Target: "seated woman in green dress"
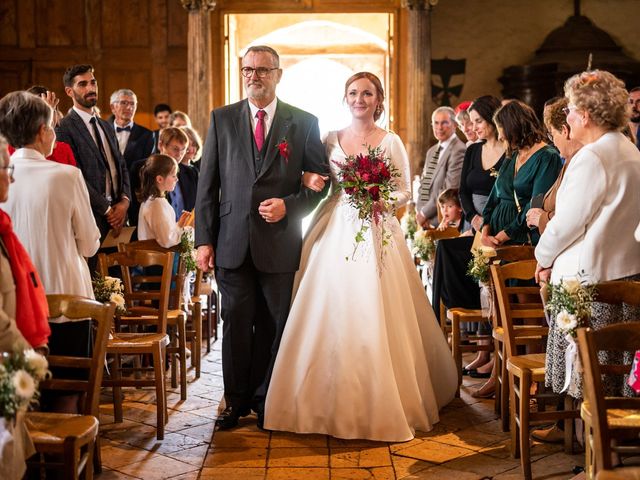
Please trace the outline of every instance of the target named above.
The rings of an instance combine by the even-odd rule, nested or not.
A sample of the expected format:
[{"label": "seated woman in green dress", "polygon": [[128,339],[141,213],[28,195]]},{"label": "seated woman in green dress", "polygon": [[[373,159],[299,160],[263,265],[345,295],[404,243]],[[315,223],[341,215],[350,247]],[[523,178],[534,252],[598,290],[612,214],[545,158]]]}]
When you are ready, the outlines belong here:
[{"label": "seated woman in green dress", "polygon": [[533,109],[521,102],[514,100],[501,107],[494,115],[494,121],[497,127],[499,137],[505,144],[508,156],[504,161],[483,212],[482,243],[487,246],[496,247],[508,244],[524,244],[529,243],[536,245],[540,235],[536,228],[532,230],[527,226],[526,215],[531,205],[531,199],[539,195],[544,195],[555,181],[562,167],[561,157],[555,149],[544,142],[545,134]]}]

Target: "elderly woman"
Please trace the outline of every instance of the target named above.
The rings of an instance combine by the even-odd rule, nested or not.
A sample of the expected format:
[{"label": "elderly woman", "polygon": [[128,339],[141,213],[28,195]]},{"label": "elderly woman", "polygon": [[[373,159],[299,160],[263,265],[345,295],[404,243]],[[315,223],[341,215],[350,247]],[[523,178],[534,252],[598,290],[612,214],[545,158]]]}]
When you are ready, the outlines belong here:
[{"label": "elderly woman", "polygon": [[[609,72],[594,70],[573,76],[565,83],[565,92],[568,102],[565,112],[572,138],[584,145],[573,157],[557,193],[555,215],[548,223],[535,252],[538,263],[537,274],[541,281],[559,282],[564,279],[577,278],[582,281],[592,283],[614,280],[640,280],[640,245],[634,240],[634,230],[640,221],[640,188],[640,152],[620,131],[627,123],[629,114],[627,110],[628,94],[622,81]],[[565,381],[566,369],[564,352],[567,344],[552,320],[548,343],[546,381],[557,392],[562,391]],[[629,321],[634,316],[630,309],[614,308],[603,304],[593,303],[591,327],[597,329],[612,323]],[[575,398],[582,398],[582,382],[577,372],[573,369],[567,393]],[[619,395],[622,391],[622,379],[609,377],[605,382],[606,395]]]},{"label": "elderly woman", "polygon": [[545,105],[543,116],[545,126],[553,143],[559,151],[561,156],[564,160],[564,165],[556,181],[542,199],[542,208],[531,208],[527,213],[527,224],[531,227],[537,227],[541,235],[544,231],[549,221],[555,214],[555,207],[557,191],[561,183],[567,168],[576,152],[582,147],[581,143],[570,136],[571,131],[569,126],[566,121],[566,115],[564,111],[568,104],[568,100],[565,97],[550,99]]},{"label": "elderly woman", "polygon": [[495,183],[483,212],[482,243],[487,246],[495,247],[506,244],[536,244],[539,237],[537,230],[530,230],[526,223],[526,215],[530,207],[531,200],[534,196],[546,193],[556,179],[562,167],[562,161],[556,150],[543,142],[545,136],[534,111],[524,103],[514,100],[501,107],[494,115],[494,121],[497,127],[499,138],[504,141],[508,157],[500,169]]},{"label": "elderly woman", "polygon": [[472,102],[466,101],[461,103],[456,107],[455,112],[456,113],[455,118],[459,128],[464,134],[467,140],[466,144],[468,148],[472,144],[477,141],[477,135],[475,131],[474,126],[471,119],[470,120],[469,110],[468,110]]},{"label": "elderly woman", "polygon": [[[17,150],[11,157],[15,167],[15,181],[6,204],[6,211],[13,218],[15,231],[27,250],[41,276],[47,294],[71,294],[94,298],[89,269],[84,257],[92,257],[99,247],[100,234],[91,211],[87,188],[80,170],[74,167],[45,160],[51,153],[56,139],[53,110],[43,99],[25,92],[11,92],[0,100],[0,131]],[[52,353],[88,354],[89,336],[88,322],[66,323],[62,320],[52,325],[50,348]]]},{"label": "elderly woman", "polygon": [[[11,219],[4,211],[0,210],[0,353],[35,348],[46,354],[47,348],[47,341],[50,334],[46,296],[38,275],[26,251],[13,231]],[[10,162],[6,139],[0,135],[0,204],[7,201],[10,185],[13,181],[13,167]],[[28,280],[32,275],[36,282]]]}]

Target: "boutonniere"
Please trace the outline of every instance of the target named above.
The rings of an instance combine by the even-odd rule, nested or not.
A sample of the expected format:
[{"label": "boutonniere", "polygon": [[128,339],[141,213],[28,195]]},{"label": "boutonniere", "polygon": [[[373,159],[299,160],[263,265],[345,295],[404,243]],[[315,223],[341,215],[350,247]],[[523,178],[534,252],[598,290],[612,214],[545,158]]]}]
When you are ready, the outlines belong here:
[{"label": "boutonniere", "polygon": [[285,137],[277,145],[280,155],[284,158],[287,163],[290,155],[290,152],[289,145]]}]

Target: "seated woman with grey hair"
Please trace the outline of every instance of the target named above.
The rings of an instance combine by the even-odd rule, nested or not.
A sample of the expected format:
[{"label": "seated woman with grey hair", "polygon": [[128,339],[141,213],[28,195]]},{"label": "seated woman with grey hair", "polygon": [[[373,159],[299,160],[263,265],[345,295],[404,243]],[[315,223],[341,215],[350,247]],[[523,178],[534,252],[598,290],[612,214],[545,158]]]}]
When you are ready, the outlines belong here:
[{"label": "seated woman with grey hair", "polygon": [[[0,131],[16,149],[11,158],[15,168],[14,173],[15,181],[6,204],[6,212],[13,218],[15,232],[24,245],[41,277],[46,294],[70,294],[94,298],[89,269],[85,259],[94,255],[99,247],[100,233],[94,219],[90,205],[88,191],[80,169],[46,160],[46,156],[50,155],[56,138],[53,110],[43,99],[25,92],[10,92],[0,100]],[[60,323],[53,323],[50,347],[52,353],[83,355],[88,356],[89,340],[89,321],[66,323],[61,318]]]},{"label": "seated woman with grey hair", "polygon": [[[593,70],[574,75],[565,84],[565,95],[569,102],[564,110],[572,138],[584,145],[574,156],[557,191],[555,214],[546,226],[534,253],[538,262],[536,274],[541,281],[559,282],[565,279],[577,279],[590,284],[613,280],[640,280],[640,244],[634,240],[634,230],[640,221],[640,151],[619,131],[627,124],[629,115],[627,104],[629,96],[622,81],[607,71]],[[574,398],[582,399],[582,379],[577,369],[567,372],[564,354],[568,344],[552,317],[547,349],[546,384],[558,393],[564,388],[566,378],[570,375],[567,393]],[[591,328],[597,329],[613,323],[637,320],[637,313],[630,308],[616,307],[594,302],[592,306]],[[607,396],[622,394],[622,375],[618,378],[607,378],[604,385]]]}]

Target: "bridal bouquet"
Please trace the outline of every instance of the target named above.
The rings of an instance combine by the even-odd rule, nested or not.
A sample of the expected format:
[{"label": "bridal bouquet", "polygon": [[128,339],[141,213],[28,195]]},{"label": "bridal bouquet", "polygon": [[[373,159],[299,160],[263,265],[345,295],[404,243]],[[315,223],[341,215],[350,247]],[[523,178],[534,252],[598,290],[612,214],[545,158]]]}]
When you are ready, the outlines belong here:
[{"label": "bridal bouquet", "polygon": [[368,154],[351,155],[346,158],[344,162],[332,161],[339,169],[338,176],[339,180],[338,185],[346,194],[349,204],[358,211],[358,216],[361,221],[361,227],[355,237],[355,247],[352,255],[353,259],[359,244],[365,240],[364,236],[372,224],[381,227],[382,248],[387,244],[390,236],[384,229],[383,214],[392,208],[390,200],[391,194],[394,190],[394,179],[401,175],[380,147],[374,148],[368,146]]},{"label": "bridal bouquet", "polygon": [[116,304],[116,312],[122,314],[126,313],[126,307],[123,294],[124,288],[120,279],[108,276],[103,276],[97,275],[92,281],[92,283],[94,294],[96,300],[103,303],[112,302]]},{"label": "bridal bouquet", "polygon": [[568,279],[556,284],[552,283],[548,284],[550,298],[546,304],[546,308],[551,314],[555,316],[557,326],[560,332],[575,338],[577,328],[581,327],[590,316],[591,310],[591,304],[594,300],[595,290],[595,286],[584,283],[577,279]]},{"label": "bridal bouquet", "polygon": [[436,245],[434,241],[431,236],[427,235],[426,231],[420,228],[415,233],[413,237],[413,254],[418,257],[424,262],[428,262],[432,260],[436,249]]},{"label": "bridal bouquet", "polygon": [[0,359],[0,416],[8,420],[13,420],[19,412],[24,411],[39,398],[38,385],[40,381],[50,376],[47,359],[33,350],[29,350],[19,353],[3,353]]}]

